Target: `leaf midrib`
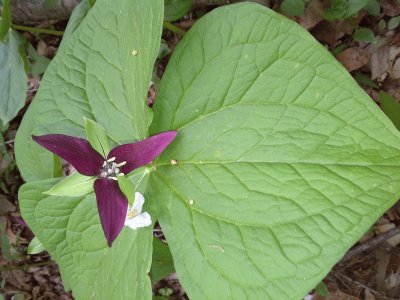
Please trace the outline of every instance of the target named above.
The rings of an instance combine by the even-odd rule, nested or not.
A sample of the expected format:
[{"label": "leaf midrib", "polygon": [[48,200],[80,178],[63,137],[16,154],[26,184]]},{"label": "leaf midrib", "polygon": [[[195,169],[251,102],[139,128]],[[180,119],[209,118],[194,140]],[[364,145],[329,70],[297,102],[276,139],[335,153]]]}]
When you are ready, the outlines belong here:
[{"label": "leaf midrib", "polygon": [[[400,167],[400,163],[398,164],[387,165],[383,164],[373,164],[375,163],[368,164],[346,163],[326,163],[322,162],[290,161],[238,161],[234,160],[220,161],[182,161],[178,159],[178,165],[197,165],[216,164],[220,164],[224,165],[227,164],[275,164],[298,165],[307,165],[335,167],[337,166],[342,167],[364,167],[368,168],[373,167],[383,167],[398,168]],[[154,166],[155,168],[176,167],[169,162],[167,163],[164,162],[159,164],[155,163]]]}]

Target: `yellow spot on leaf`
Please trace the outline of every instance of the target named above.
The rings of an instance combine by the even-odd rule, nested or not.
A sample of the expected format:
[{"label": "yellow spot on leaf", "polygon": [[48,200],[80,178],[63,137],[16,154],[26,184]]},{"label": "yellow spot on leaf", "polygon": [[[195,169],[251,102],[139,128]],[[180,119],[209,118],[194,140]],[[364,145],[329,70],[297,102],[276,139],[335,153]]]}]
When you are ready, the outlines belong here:
[{"label": "yellow spot on leaf", "polygon": [[208,245],[209,248],[214,248],[218,250],[223,253],[225,252],[224,248],[222,246],[218,245]]}]

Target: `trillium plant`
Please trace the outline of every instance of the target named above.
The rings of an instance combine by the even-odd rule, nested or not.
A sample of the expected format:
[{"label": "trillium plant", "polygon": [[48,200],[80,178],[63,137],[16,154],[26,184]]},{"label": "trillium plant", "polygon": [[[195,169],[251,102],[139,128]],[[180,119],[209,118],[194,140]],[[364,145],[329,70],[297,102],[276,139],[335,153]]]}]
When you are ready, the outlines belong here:
[{"label": "trillium plant", "polygon": [[[287,18],[255,3],[240,3],[221,7],[200,18],[185,35],[174,50],[159,85],[153,107],[147,106],[147,92],[159,50],[164,18],[164,0],[97,0],[93,6],[83,0],[72,15],[57,54],[48,67],[35,97],[24,116],[16,137],[15,150],[18,167],[26,183],[19,190],[19,200],[22,216],[40,242],[58,264],[65,290],[72,290],[75,299],[152,299],[152,285],[175,271],[189,299],[301,299],[319,284],[326,274],[400,196],[400,133],[336,59],[305,30]],[[68,176],[63,176],[60,157],[78,171]],[[164,240],[153,237],[153,226],[158,221]]]},{"label": "trillium plant", "polygon": [[161,153],[172,141],[176,135],[176,131],[170,131],[156,135],[135,143],[125,144],[113,148],[107,155],[104,151],[104,146],[100,144],[104,154],[101,154],[94,149],[87,140],[60,134],[52,134],[41,136],[32,136],[33,140],[42,146],[70,163],[80,174],[95,177],[94,186],[96,197],[98,210],[101,222],[107,242],[110,247],[120,232],[125,222],[130,227],[134,229],[141,227],[151,225],[151,220],[149,214],[140,214],[145,199],[137,193],[132,208],[128,208],[128,202],[127,198],[121,190],[118,184],[118,177],[123,176],[140,167],[149,163]]}]

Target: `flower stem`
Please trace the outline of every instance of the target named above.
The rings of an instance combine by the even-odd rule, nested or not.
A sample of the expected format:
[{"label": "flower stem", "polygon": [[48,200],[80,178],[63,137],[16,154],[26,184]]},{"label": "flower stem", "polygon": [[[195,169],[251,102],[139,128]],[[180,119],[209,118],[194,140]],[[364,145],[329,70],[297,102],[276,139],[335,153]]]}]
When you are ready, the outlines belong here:
[{"label": "flower stem", "polygon": [[187,32],[178,27],[174,25],[170,22],[168,21],[164,21],[163,23],[164,27],[171,31],[172,32],[178,34],[176,35],[184,36],[186,33]]},{"label": "flower stem", "polygon": [[13,24],[12,25],[11,27],[16,30],[26,31],[34,33],[40,33],[54,35],[58,36],[62,36],[64,33],[64,31],[60,31],[56,30],[39,28],[26,26]]}]

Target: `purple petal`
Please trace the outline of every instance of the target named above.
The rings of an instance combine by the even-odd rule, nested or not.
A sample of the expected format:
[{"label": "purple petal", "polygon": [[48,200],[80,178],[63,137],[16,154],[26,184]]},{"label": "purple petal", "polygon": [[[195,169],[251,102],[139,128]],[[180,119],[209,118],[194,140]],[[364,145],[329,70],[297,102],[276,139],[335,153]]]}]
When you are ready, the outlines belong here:
[{"label": "purple petal", "polygon": [[99,214],[103,230],[109,246],[110,247],[119,234],[122,229],[123,228],[127,212],[128,202],[126,198],[119,188],[117,181],[109,179],[97,179],[94,184],[94,186]]},{"label": "purple petal", "polygon": [[168,131],[150,137],[138,142],[133,143],[129,144],[124,144],[116,147],[109,152],[108,158],[116,157],[116,163],[120,163],[126,160],[126,164],[120,168],[121,172],[126,174],[137,168],[147,164],[154,160],[158,156],[162,153],[162,152],[174,139],[177,133],[176,131]]},{"label": "purple petal", "polygon": [[71,164],[77,171],[83,175],[89,176],[98,175],[103,163],[104,159],[89,143],[87,140],[60,134],[48,134],[50,135],[36,136],[32,136],[32,139],[43,147],[57,155]]}]

